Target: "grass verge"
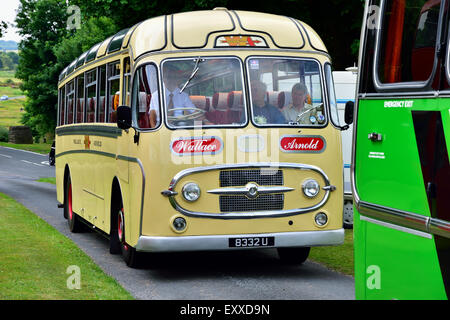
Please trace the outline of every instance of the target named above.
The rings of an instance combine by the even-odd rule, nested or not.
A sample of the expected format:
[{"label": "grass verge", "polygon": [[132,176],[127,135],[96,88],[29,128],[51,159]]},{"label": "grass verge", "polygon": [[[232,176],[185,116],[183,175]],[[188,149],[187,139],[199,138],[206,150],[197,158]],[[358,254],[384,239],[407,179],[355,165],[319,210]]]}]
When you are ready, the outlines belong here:
[{"label": "grass verge", "polygon": [[[134,299],[131,295],[120,286],[114,279],[107,275],[85,254],[71,241],[41,219],[11,198],[0,193],[0,249],[0,300],[64,300],[68,299],[85,300],[96,300],[100,299],[115,300]],[[67,273],[71,266],[78,266],[80,273],[80,289],[69,289],[68,284],[75,275],[73,271]]]},{"label": "grass verge", "polygon": [[40,182],[41,182],[53,184],[56,184],[56,178],[52,177],[48,177],[50,178],[41,178],[35,181]]},{"label": "grass verge", "polygon": [[15,144],[4,142],[0,142],[0,146],[8,147],[18,149],[30,151],[43,154],[47,154],[50,152],[51,146],[52,143],[44,143],[24,144]]},{"label": "grass verge", "polygon": [[312,247],[310,253],[309,258],[312,260],[322,264],[331,269],[348,275],[354,276],[353,233],[353,229],[345,229],[345,236],[344,245],[336,246]]}]

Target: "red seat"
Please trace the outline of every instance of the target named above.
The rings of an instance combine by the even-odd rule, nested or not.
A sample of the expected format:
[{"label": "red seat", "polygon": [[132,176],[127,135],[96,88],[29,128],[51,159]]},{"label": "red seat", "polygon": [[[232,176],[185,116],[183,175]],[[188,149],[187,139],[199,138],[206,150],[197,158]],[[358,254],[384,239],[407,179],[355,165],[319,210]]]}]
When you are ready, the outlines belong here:
[{"label": "red seat", "polygon": [[146,92],[141,91],[139,94],[139,110],[138,123],[140,128],[151,128],[150,124],[149,113],[149,109],[151,98],[151,94],[147,94]]}]

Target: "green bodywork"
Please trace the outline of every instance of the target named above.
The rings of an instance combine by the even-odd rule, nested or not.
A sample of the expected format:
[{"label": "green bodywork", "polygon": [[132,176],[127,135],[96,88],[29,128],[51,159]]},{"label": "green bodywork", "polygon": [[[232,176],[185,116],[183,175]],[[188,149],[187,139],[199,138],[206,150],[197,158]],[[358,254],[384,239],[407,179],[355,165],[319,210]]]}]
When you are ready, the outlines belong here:
[{"label": "green bodywork", "polygon": [[[441,111],[447,150],[450,150],[450,100],[443,98],[428,98],[420,99],[408,97],[400,99],[360,99],[358,103],[358,111],[356,131],[354,170],[356,191],[361,201],[414,213],[429,217],[430,214],[413,123],[412,111]],[[433,234],[424,232],[407,232],[411,230],[396,226],[374,223],[361,215],[355,206],[354,211],[355,288],[356,299],[447,299]],[[381,141],[372,141],[367,137],[371,133],[378,133],[382,135]],[[405,101],[393,108],[391,101]]]}]

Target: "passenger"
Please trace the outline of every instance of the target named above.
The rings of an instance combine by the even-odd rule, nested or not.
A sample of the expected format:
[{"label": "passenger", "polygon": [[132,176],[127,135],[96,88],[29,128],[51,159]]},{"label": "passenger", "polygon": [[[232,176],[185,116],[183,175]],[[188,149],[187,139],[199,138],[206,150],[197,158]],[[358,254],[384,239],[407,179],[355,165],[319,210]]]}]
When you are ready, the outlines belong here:
[{"label": "passenger", "polygon": [[292,102],[287,106],[282,109],[282,113],[288,122],[297,122],[303,124],[311,124],[309,111],[305,114],[299,119],[297,119],[299,115],[313,107],[307,103],[308,91],[307,87],[302,83],[298,83],[293,86],[291,93],[292,98]]},{"label": "passenger", "polygon": [[[178,76],[178,70],[169,65],[164,68],[163,78],[165,97],[167,112],[169,116],[180,116],[184,114],[188,114],[193,112],[194,110],[189,109],[183,110],[176,110],[179,108],[192,108],[197,109],[190,99],[188,94],[185,92],[180,92],[179,83],[181,82]],[[159,104],[158,91],[152,94],[149,111],[150,123],[152,128],[158,124],[160,120],[159,109]]]},{"label": "passenger", "polygon": [[251,81],[251,92],[253,111],[253,116],[255,123],[260,124],[285,124],[286,121],[283,115],[278,108],[265,102],[266,90],[266,85],[262,82],[258,80]]}]

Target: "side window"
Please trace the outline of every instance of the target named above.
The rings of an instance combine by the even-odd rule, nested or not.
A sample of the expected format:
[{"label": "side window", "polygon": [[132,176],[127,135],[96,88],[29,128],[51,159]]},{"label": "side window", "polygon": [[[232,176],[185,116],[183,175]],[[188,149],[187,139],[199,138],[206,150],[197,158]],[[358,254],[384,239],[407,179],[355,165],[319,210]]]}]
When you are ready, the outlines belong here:
[{"label": "side window", "polygon": [[148,64],[137,69],[134,76],[133,83],[133,91],[132,108],[136,117],[137,123],[140,128],[154,128],[159,126],[161,122],[160,110],[158,93],[157,70],[155,66],[151,64]]},{"label": "side window", "polygon": [[108,83],[108,88],[107,107],[108,113],[107,117],[107,122],[113,123],[117,122],[116,115],[116,111],[119,104],[120,88],[120,61],[116,61],[112,63],[109,63],[107,67]]},{"label": "side window", "polygon": [[97,80],[96,82],[97,76],[97,70],[95,69],[86,73],[86,95],[87,99],[86,106],[86,122],[90,123],[95,122],[95,113],[97,102],[96,92]]},{"label": "side window", "polygon": [[130,58],[128,57],[123,60],[123,89],[122,104],[125,105],[129,106],[130,104],[130,94],[131,90],[130,85],[131,77],[131,73]]},{"label": "side window", "polygon": [[77,89],[76,110],[76,123],[83,123],[84,121],[84,107],[85,103],[84,94],[84,74],[83,74],[78,77],[76,81],[77,85]]},{"label": "side window", "polygon": [[105,116],[106,96],[106,66],[104,65],[100,67],[99,68],[99,78],[100,84],[99,82],[99,87],[98,114],[98,121],[101,122],[105,122]]},{"label": "side window", "polygon": [[382,15],[382,23],[378,53],[377,76],[381,84],[388,84],[404,82],[424,82],[430,79],[435,63],[436,40],[439,33],[438,25],[440,12],[441,1],[430,1],[426,0],[408,1],[399,1],[387,0]]},{"label": "side window", "polygon": [[71,124],[73,123],[74,115],[74,113],[75,91],[74,80],[72,80],[66,85],[67,95],[67,119],[66,124]]},{"label": "side window", "polygon": [[326,65],[325,63],[325,73],[326,83],[329,101],[330,109],[331,120],[335,126],[340,126],[340,123],[338,113],[334,83],[331,65],[327,63]]},{"label": "side window", "polygon": [[60,90],[59,98],[60,96],[59,105],[59,125],[64,125],[65,123],[65,101],[66,97],[65,92],[65,86],[63,86]]}]

